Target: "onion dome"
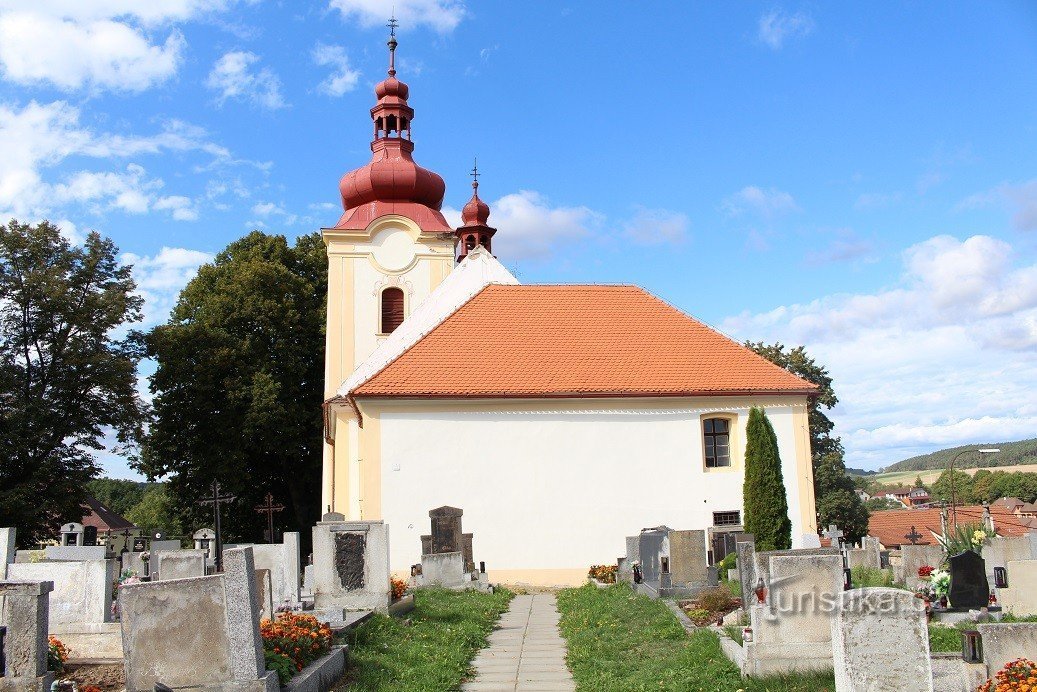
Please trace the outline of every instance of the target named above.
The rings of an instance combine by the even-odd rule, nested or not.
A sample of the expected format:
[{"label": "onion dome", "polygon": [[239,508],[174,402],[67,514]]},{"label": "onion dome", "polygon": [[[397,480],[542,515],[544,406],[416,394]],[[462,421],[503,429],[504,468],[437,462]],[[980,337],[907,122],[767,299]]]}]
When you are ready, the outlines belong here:
[{"label": "onion dome", "polygon": [[415,219],[425,231],[438,232],[451,230],[440,212],[445,194],[445,183],[440,175],[416,164],[412,158],[411,123],[415,112],[407,103],[409,86],[395,77],[395,50],[397,46],[394,19],[390,24],[388,77],[375,87],[377,102],[370,112],[373,123],[372,159],[366,166],[348,172],[341,178],[339,186],[344,213],[336,228],[363,228],[376,217],[387,213],[399,213]]},{"label": "onion dome", "polygon": [[455,230],[460,250],[457,262],[462,261],[473,250],[480,245],[491,252],[492,237],[496,233],[496,229],[488,226],[487,223],[490,212],[489,205],[480,199],[478,195],[478,172],[476,163],[471,174],[473,178],[473,195],[469,202],[463,207],[461,216],[463,225]]}]

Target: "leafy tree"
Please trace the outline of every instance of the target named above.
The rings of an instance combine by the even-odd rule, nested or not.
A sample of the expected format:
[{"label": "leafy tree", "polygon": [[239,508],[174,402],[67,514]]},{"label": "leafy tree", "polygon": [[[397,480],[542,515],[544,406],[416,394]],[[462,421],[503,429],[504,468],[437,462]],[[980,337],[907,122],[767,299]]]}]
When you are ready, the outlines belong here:
[{"label": "leafy tree", "polygon": [[325,298],[327,289],[326,254],[319,234],[303,235],[292,248],[284,237],[256,231],[230,244],[184,288],[167,324],[155,328],[147,337],[148,354],[159,364],[150,381],[155,412],[139,468],[151,478],[169,476],[166,490],[187,533],[212,523],[212,508],[196,504],[209,493],[213,479],[238,500],[223,508],[228,538],[261,540],[266,522],[253,509],[269,491],[288,508],[276,520],[290,530],[306,531],[319,517],[319,493],[322,456]]},{"label": "leafy tree", "polygon": [[884,497],[874,497],[864,502],[865,508],[871,512],[876,511],[904,509],[903,503]]},{"label": "leafy tree", "polygon": [[[815,485],[815,503],[821,525],[836,524],[851,540],[856,541],[867,534],[868,510],[854,491],[853,480],[848,476],[843,458],[844,450],[840,438],[832,435],[835,426],[823,411],[831,409],[838,402],[828,370],[808,355],[802,345],[790,350],[781,343],[769,344],[746,342],[747,346],[772,362],[816,385],[819,390],[818,396],[810,398],[808,417]],[[829,492],[837,493],[835,497],[828,499]]]},{"label": "leafy tree", "polygon": [[[979,469],[973,476],[973,495],[977,502],[992,502],[998,498],[991,496],[991,486],[994,479],[994,473],[987,469]],[[1004,472],[998,472],[999,474],[1004,475]]]},{"label": "leafy tree", "polygon": [[855,543],[868,534],[868,511],[856,493],[853,481],[845,472],[841,453],[831,452],[816,462],[814,469],[814,479],[816,504],[820,525],[826,527],[834,523],[841,529],[849,542]]},{"label": "leafy tree", "polygon": [[122,479],[102,478],[95,478],[87,483],[87,492],[111,510],[123,516],[143,498],[147,487],[145,483]]},{"label": "leafy tree", "polygon": [[920,475],[917,475],[912,488],[927,488]]},{"label": "leafy tree", "polygon": [[178,536],[184,533],[172,501],[167,494],[164,484],[153,484],[143,493],[139,502],[127,511],[125,517],[143,530],[146,536],[160,530],[165,531],[168,536]]},{"label": "leafy tree", "polygon": [[933,484],[931,491],[931,496],[936,499],[949,502],[954,497],[956,503],[961,504],[971,503],[975,501],[972,477],[967,472],[946,469]]},{"label": "leafy tree", "polygon": [[114,431],[119,453],[131,455],[140,433],[145,408],[137,393],[135,373],[140,354],[133,338],[116,338],[114,334],[141,318],[142,299],[135,295],[130,266],[119,265],[115,244],[92,232],[81,247],[72,245],[46,220],[34,226],[13,220],[0,228],[0,466],[0,525],[18,527],[18,542],[26,547],[55,535],[62,521],[82,518],[81,504],[87,493],[86,484],[99,470],[91,451],[105,449],[105,434]]},{"label": "leafy tree", "polygon": [[1027,502],[1037,502],[1037,473],[1027,472],[996,472],[990,484],[990,493],[992,500],[1003,497],[1016,497]]},{"label": "leafy tree", "polygon": [[819,389],[818,396],[810,398],[809,407],[809,427],[812,454],[815,461],[831,453],[842,454],[844,450],[839,437],[833,437],[834,424],[821,409],[830,410],[838,403],[833,386],[833,381],[825,367],[816,363],[806,352],[802,345],[789,350],[781,343],[770,345],[759,342],[746,342],[746,346],[770,361],[796,375],[816,385]]},{"label": "leafy tree", "polygon": [[789,518],[786,490],[784,485],[776,434],[763,409],[755,407],[750,409],[746,432],[745,470],[743,492],[745,531],[753,533],[759,550],[788,549],[791,545],[791,522]]}]

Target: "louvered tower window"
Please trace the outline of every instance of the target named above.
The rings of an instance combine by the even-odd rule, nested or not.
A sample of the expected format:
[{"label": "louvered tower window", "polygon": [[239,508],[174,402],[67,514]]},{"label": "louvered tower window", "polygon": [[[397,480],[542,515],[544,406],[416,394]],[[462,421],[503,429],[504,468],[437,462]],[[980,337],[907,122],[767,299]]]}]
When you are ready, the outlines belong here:
[{"label": "louvered tower window", "polygon": [[404,295],[402,289],[395,287],[390,287],[383,290],[381,294],[381,333],[386,334],[392,333],[404,320]]}]

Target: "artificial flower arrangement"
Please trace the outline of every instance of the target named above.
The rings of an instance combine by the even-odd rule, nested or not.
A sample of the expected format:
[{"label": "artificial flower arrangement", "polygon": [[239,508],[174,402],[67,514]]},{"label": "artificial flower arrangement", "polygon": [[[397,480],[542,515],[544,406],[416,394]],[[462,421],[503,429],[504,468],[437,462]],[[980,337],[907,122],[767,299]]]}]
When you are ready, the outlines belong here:
[{"label": "artificial flower arrangement", "polygon": [[392,601],[396,601],[402,598],[407,589],[407,582],[402,579],[395,577],[390,577],[391,595]]},{"label": "artificial flower arrangement", "polygon": [[933,566],[925,565],[918,569],[918,576],[924,579],[928,579],[934,570]]},{"label": "artificial flower arrangement", "polygon": [[1037,689],[1037,663],[1031,660],[1020,658],[1006,664],[1003,669],[996,674],[995,678],[987,681],[978,688],[977,692],[1031,692]]},{"label": "artificial flower arrangement", "polygon": [[924,566],[917,571],[920,578],[929,580],[922,583],[916,591],[916,595],[929,603],[940,601],[946,597],[949,591],[950,581],[950,575],[948,571],[934,568],[929,566]]},{"label": "artificial flower arrangement", "polygon": [[329,626],[320,622],[312,615],[290,612],[279,612],[275,620],[263,619],[260,624],[267,668],[277,672],[282,685],[287,684],[294,674],[327,653],[331,647],[333,636]]},{"label": "artificial flower arrangement", "polygon": [[64,668],[69,656],[69,650],[62,642],[55,637],[51,635],[48,641],[48,651],[47,658],[48,670],[60,674],[64,672]]},{"label": "artificial flower arrangement", "polygon": [[611,584],[616,583],[617,565],[593,565],[589,568],[588,577],[606,584]]}]

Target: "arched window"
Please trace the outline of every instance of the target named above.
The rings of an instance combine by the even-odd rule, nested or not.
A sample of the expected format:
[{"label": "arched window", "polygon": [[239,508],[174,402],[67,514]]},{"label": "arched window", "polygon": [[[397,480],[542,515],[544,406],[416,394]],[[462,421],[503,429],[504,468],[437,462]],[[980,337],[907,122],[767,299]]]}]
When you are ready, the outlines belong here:
[{"label": "arched window", "polygon": [[707,468],[727,467],[731,466],[730,443],[730,421],[725,418],[705,418],[703,422],[703,431],[705,462]]},{"label": "arched window", "polygon": [[381,292],[381,333],[386,334],[392,333],[404,320],[404,293],[399,287],[388,287]]}]

